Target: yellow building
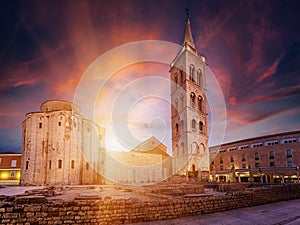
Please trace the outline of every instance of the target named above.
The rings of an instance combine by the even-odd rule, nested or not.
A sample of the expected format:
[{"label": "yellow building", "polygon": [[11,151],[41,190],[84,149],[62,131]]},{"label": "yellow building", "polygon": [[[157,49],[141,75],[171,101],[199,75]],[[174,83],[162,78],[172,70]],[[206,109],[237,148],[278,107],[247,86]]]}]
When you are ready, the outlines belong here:
[{"label": "yellow building", "polygon": [[0,185],[19,185],[20,181],[20,172],[21,158],[21,154],[17,153],[9,152],[5,152],[7,153],[0,153]]}]

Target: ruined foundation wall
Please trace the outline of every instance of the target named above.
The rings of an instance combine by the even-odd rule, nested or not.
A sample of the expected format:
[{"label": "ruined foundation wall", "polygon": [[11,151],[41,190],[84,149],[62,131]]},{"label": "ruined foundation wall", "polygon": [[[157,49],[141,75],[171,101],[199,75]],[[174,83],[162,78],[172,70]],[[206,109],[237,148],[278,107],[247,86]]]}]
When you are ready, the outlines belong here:
[{"label": "ruined foundation wall", "polygon": [[246,189],[246,191],[233,193],[231,195],[214,197],[175,198],[171,200],[167,200],[150,202],[140,202],[135,199],[121,199],[115,200],[108,198],[92,197],[86,198],[82,197],[69,202],[66,201],[62,202],[49,203],[37,205],[31,204],[16,204],[12,207],[8,207],[4,205],[0,207],[0,224],[48,224],[117,224],[170,219],[186,216],[196,215],[244,207],[276,202],[298,198],[300,198],[300,185],[285,185],[264,188]]}]

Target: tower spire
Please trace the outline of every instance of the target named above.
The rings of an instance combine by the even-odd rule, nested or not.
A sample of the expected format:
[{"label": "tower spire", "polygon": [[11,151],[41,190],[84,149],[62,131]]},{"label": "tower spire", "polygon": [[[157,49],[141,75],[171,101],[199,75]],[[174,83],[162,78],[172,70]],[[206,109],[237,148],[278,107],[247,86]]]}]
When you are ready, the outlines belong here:
[{"label": "tower spire", "polygon": [[190,10],[186,8],[187,17],[185,31],[184,33],[183,46],[186,45],[188,45],[194,49],[195,49],[195,45],[193,40],[190,24],[189,11]]}]

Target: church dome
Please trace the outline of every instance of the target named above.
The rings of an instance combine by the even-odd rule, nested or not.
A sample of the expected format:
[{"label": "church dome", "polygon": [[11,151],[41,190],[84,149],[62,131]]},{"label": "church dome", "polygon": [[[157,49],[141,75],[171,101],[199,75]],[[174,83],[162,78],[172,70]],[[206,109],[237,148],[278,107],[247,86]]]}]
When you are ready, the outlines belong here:
[{"label": "church dome", "polygon": [[75,105],[73,103],[61,100],[48,100],[42,104],[40,108],[42,112],[60,111],[73,111],[75,113],[80,113],[80,109]]}]

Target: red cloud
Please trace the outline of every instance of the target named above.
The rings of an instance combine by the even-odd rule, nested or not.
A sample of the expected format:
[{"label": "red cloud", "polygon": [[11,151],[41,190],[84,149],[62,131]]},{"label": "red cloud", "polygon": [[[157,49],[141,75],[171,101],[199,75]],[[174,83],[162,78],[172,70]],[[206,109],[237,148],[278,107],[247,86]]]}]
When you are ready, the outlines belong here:
[{"label": "red cloud", "polygon": [[257,81],[260,82],[265,79],[269,77],[275,73],[278,67],[279,63],[282,58],[284,54],[281,55],[281,56],[276,59],[272,65],[268,68],[267,69],[260,77],[258,77]]}]

